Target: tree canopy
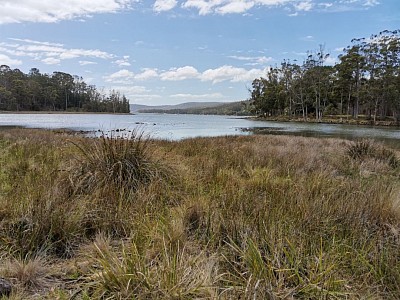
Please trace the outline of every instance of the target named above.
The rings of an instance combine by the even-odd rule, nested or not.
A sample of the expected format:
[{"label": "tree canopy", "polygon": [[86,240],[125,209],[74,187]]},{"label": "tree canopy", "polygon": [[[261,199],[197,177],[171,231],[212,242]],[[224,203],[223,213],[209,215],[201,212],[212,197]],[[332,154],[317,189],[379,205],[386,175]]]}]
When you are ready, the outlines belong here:
[{"label": "tree canopy", "polygon": [[374,122],[378,119],[393,118],[396,122],[400,122],[400,30],[390,31],[386,30],[367,38],[353,39],[349,45],[338,58],[339,62],[333,66],[325,64],[329,56],[321,45],[318,51],[308,53],[307,58],[300,64],[285,59],[280,65],[269,69],[265,77],[255,79],[252,84],[251,97],[254,109],[257,113],[268,116],[285,115],[291,117],[301,117],[306,120],[311,117],[321,122],[324,115],[349,115],[355,118],[362,114]]},{"label": "tree canopy", "polygon": [[0,110],[7,111],[76,111],[99,112],[129,113],[129,102],[125,96],[116,91],[110,91],[108,95],[104,93],[99,92],[94,85],[89,85],[83,81],[82,77],[61,72],[53,72],[53,74],[43,74],[36,68],[32,68],[27,75],[18,69],[12,69],[6,65],[0,65]]}]

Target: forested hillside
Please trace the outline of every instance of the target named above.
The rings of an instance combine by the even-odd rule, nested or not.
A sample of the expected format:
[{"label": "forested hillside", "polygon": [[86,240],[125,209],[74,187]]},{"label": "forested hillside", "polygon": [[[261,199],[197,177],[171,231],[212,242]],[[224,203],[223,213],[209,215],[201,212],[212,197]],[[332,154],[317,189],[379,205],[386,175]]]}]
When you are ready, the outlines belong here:
[{"label": "forested hillside", "polygon": [[82,77],[76,76],[61,72],[55,72],[51,75],[47,74],[42,74],[37,68],[32,68],[28,74],[23,73],[18,69],[13,69],[3,64],[0,68],[0,111],[76,111],[99,112],[129,113],[129,102],[125,96],[115,91],[111,91],[108,95],[98,91],[94,85],[89,85],[83,81]]},{"label": "forested hillside", "polygon": [[253,112],[250,101],[237,101],[239,102],[222,103],[221,104],[208,107],[177,108],[173,109],[143,109],[138,112],[145,113],[158,113],[181,114],[189,114],[212,115],[227,115],[248,116],[253,114]]},{"label": "forested hillside", "polygon": [[280,66],[270,69],[265,78],[255,79],[252,84],[251,97],[256,112],[265,116],[285,116],[307,120],[311,117],[320,122],[325,115],[345,115],[357,119],[361,114],[373,124],[378,120],[390,119],[400,123],[400,30],[390,31],[386,30],[368,38],[353,39],[350,44],[338,58],[338,63],[333,66],[325,64],[329,56],[325,51],[323,45],[314,53],[309,52],[308,56],[301,64],[287,60],[283,61]]}]

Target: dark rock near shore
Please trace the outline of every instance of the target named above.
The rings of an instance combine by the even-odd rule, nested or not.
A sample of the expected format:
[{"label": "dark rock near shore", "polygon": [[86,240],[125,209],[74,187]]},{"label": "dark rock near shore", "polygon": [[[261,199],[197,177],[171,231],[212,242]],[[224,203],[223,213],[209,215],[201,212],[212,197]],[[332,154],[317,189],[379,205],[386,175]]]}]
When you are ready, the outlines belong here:
[{"label": "dark rock near shore", "polygon": [[0,278],[0,297],[5,296],[9,296],[11,294],[12,286],[10,282],[2,278]]}]

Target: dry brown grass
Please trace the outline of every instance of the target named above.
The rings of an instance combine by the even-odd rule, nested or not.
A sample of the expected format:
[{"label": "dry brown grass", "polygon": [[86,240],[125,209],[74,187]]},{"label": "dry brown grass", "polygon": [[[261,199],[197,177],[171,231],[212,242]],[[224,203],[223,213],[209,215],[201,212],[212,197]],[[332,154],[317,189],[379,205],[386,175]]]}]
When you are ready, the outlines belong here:
[{"label": "dry brown grass", "polygon": [[[323,139],[282,136],[248,136],[190,139],[177,142],[143,140],[144,144],[137,145],[135,140],[90,140],[73,137],[60,137],[48,132],[17,130],[18,138],[10,131],[0,132],[1,161],[0,226],[0,257],[15,262],[7,276],[23,288],[13,292],[13,297],[35,298],[31,288],[42,289],[41,296],[48,299],[125,299],[166,298],[189,299],[196,298],[229,299],[324,299],[345,298],[398,299],[400,295],[400,208],[398,151],[371,142],[367,152],[359,143],[333,139]],[[26,271],[26,265],[39,257],[41,261]],[[55,270],[66,270],[58,273],[59,284],[53,284]]]}]

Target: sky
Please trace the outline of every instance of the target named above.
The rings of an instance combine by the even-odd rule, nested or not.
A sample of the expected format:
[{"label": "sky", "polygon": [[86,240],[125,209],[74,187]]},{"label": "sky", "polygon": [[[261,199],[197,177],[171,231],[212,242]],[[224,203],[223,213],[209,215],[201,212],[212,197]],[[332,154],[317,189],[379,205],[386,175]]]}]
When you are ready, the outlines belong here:
[{"label": "sky", "polygon": [[105,92],[115,90],[125,94],[131,103],[151,105],[172,104],[187,102],[230,102],[248,99],[252,81],[256,78],[265,76],[269,67],[279,65],[285,59],[301,63],[309,52],[317,51],[321,44],[330,55],[325,64],[334,64],[344,48],[350,44],[353,38],[368,37],[381,31],[400,29],[400,0],[146,0],[0,0],[0,65],[4,64],[27,73],[32,68],[38,68],[41,73],[65,72],[83,77],[84,81]]}]

